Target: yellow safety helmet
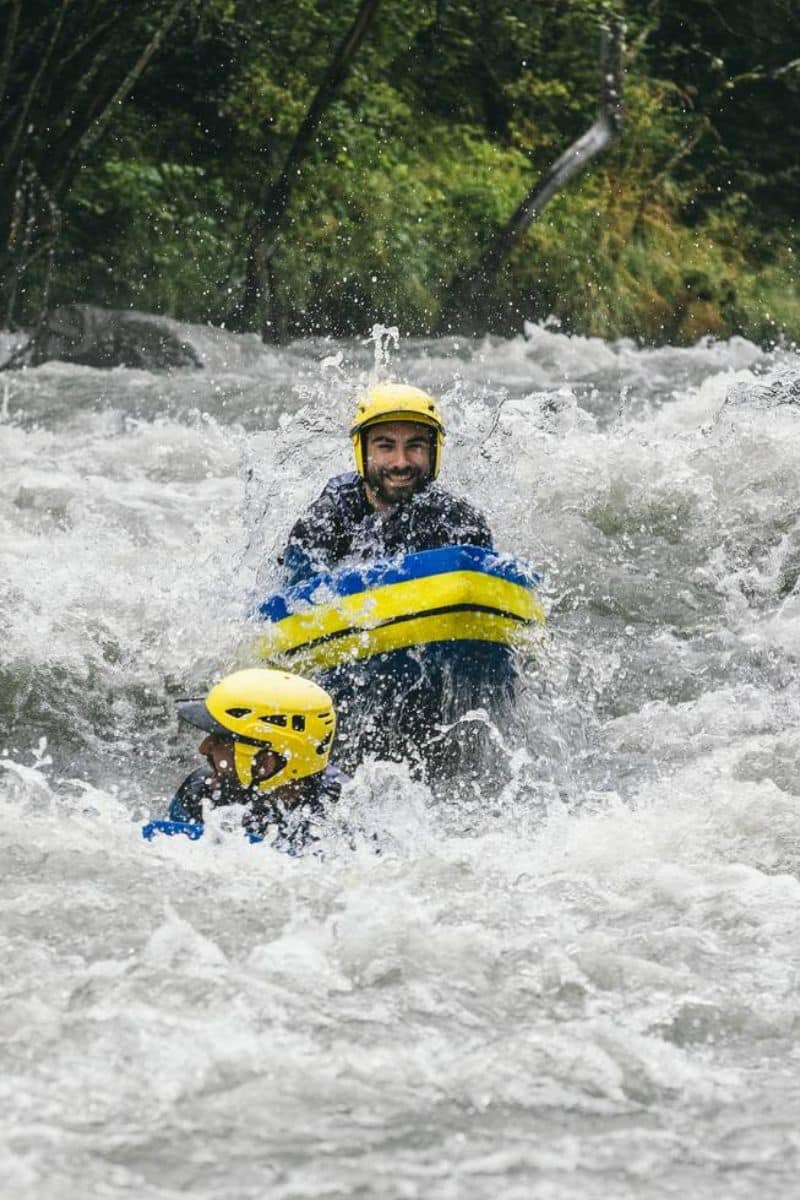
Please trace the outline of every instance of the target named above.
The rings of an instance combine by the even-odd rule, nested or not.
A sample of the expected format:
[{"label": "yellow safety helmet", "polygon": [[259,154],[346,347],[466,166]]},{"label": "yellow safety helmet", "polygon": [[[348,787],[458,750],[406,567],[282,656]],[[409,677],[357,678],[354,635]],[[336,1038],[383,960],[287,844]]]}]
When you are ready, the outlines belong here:
[{"label": "yellow safety helmet", "polygon": [[445,435],[445,429],[435,400],[424,391],[411,385],[392,383],[383,383],[374,386],[359,397],[350,434],[353,444],[356,467],[359,474],[364,478],[366,462],[364,436],[365,430],[375,424],[398,421],[407,421],[427,425],[433,430],[431,478],[436,478],[440,466],[442,446]]},{"label": "yellow safety helmet", "polygon": [[284,760],[284,765],[268,779],[256,781],[260,791],[268,791],[322,772],[329,762],[336,725],[332,699],[322,687],[301,677],[273,669],[254,668],[234,672],[212,687],[205,699],[179,700],[176,705],[180,717],[201,729],[233,741],[235,774],[243,787],[252,786],[254,758],[263,749],[272,750]]}]

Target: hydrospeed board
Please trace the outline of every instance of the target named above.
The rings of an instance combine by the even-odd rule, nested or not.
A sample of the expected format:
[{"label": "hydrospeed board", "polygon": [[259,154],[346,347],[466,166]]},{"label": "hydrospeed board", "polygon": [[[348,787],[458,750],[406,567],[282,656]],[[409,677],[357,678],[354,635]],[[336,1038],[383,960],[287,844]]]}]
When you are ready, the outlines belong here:
[{"label": "hydrospeed board", "polygon": [[320,575],[267,599],[258,610],[266,625],[257,646],[260,658],[298,672],[326,670],[396,650],[446,643],[485,643],[516,648],[530,627],[544,624],[545,614],[534,588],[542,579],[528,564],[499,553],[470,545],[431,550]]}]

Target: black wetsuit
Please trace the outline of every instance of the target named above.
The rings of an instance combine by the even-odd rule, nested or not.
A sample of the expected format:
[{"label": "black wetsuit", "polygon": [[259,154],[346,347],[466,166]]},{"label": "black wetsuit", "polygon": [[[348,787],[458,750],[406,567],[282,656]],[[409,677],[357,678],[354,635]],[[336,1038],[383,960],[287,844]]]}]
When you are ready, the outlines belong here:
[{"label": "black wetsuit", "polygon": [[247,832],[268,841],[274,848],[299,856],[321,840],[324,826],[347,778],[340,770],[330,766],[324,771],[299,782],[303,792],[302,800],[289,807],[281,804],[281,794],[285,789],[263,792],[256,787],[244,788],[233,779],[217,777],[208,766],[203,766],[191,773],[180,786],[170,804],[168,815],[170,821],[203,824],[205,807],[244,806],[242,825]]},{"label": "black wetsuit", "polygon": [[[466,763],[464,748],[438,734],[438,726],[471,709],[505,703],[513,689],[514,672],[509,651],[475,642],[447,645],[441,655],[436,646],[395,651],[360,662],[350,662],[326,672],[319,680],[334,697],[338,715],[337,756],[347,770],[354,770],[366,754],[409,761],[422,774],[449,772],[453,763]],[[455,545],[471,545],[493,550],[492,534],[483,515],[469,503],[455,497],[434,483],[384,512],[377,512],[368,503],[363,480],[353,471],[330,480],[319,497],[293,526],[282,560],[287,585],[292,586],[349,560],[372,561]],[[464,670],[463,657],[469,657],[471,670]],[[479,660],[486,660],[483,670],[474,669]],[[476,742],[472,732],[466,740]]]},{"label": "black wetsuit", "polygon": [[434,483],[384,512],[376,512],[368,502],[363,481],[357,473],[352,472],[330,479],[320,496],[293,526],[282,560],[287,584],[291,586],[325,570],[330,570],[346,559],[373,560],[454,545],[471,545],[492,549],[492,536],[484,516],[466,501],[456,498]]}]

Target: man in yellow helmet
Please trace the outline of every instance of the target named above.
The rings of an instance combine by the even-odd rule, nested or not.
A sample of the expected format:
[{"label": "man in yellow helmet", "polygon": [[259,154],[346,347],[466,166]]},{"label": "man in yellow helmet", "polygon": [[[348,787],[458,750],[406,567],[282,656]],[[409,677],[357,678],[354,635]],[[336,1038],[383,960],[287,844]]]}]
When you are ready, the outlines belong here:
[{"label": "man in yellow helmet", "polygon": [[289,673],[268,669],[251,669],[234,672],[215,685],[204,699],[178,700],[178,716],[205,733],[197,749],[207,763],[190,774],[180,786],[169,807],[168,820],[150,822],[142,831],[148,839],[159,833],[201,836],[206,815],[211,809],[235,805],[241,807],[241,823],[252,840],[268,840],[277,848],[297,856],[319,838],[319,828],[328,808],[337,800],[346,776],[328,764],[337,721],[329,693],[317,684]]},{"label": "man in yellow helmet", "polygon": [[492,549],[492,536],[484,516],[466,501],[453,496],[434,482],[439,471],[445,430],[435,400],[421,389],[407,384],[386,383],[374,386],[359,399],[351,432],[356,471],[330,479],[319,498],[294,525],[282,560],[288,585],[292,585],[351,558],[376,559],[455,545],[475,545]]}]

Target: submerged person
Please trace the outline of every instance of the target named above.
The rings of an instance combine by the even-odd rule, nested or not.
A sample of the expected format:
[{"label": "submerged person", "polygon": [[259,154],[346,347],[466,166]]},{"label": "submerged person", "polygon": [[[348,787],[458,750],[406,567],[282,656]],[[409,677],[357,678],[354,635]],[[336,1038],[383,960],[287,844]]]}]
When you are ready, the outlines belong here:
[{"label": "submerged person", "polygon": [[423,390],[407,384],[385,383],[373,387],[359,399],[351,432],[356,470],[329,479],[322,493],[293,526],[282,560],[286,582],[291,586],[352,558],[372,560],[455,545],[470,545],[493,549],[491,532],[483,514],[465,500],[457,498],[435,483],[440,468],[445,429],[435,400]]},{"label": "submerged person", "polygon": [[152,822],[143,829],[146,838],[157,832],[199,836],[209,811],[216,808],[240,806],[242,827],[254,839],[262,839],[291,854],[299,855],[320,839],[322,827],[347,777],[329,762],[337,722],[330,695],[310,680],[278,670],[256,668],[237,671],[213,686],[205,698],[177,700],[178,717],[206,733],[197,750],[207,762],[184,779],[169,806],[168,821]]}]

